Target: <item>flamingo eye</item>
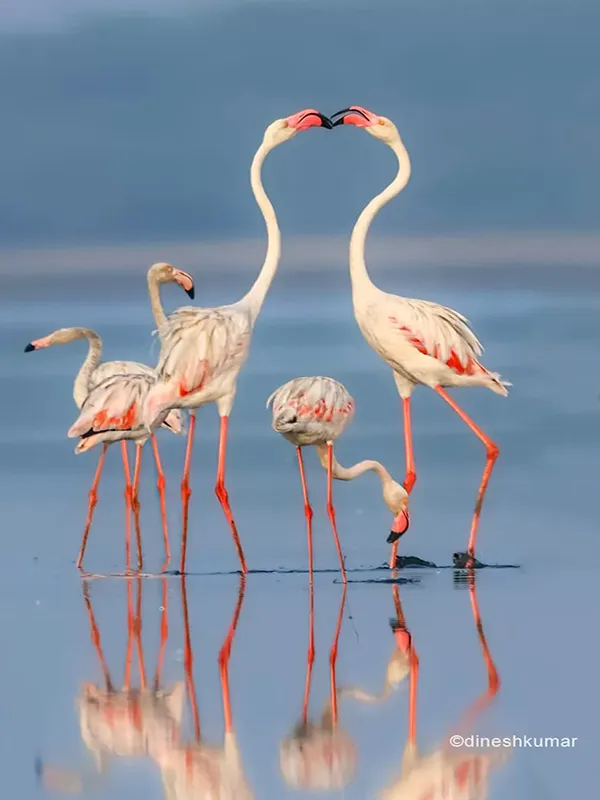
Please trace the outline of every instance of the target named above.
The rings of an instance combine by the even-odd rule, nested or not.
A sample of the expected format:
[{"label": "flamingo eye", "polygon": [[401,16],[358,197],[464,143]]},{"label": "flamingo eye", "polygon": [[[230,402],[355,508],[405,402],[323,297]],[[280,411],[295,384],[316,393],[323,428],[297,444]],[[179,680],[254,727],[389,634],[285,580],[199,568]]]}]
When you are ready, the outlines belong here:
[{"label": "flamingo eye", "polygon": [[378,122],[379,125],[384,125],[386,124],[386,120],[382,118],[380,118]]}]

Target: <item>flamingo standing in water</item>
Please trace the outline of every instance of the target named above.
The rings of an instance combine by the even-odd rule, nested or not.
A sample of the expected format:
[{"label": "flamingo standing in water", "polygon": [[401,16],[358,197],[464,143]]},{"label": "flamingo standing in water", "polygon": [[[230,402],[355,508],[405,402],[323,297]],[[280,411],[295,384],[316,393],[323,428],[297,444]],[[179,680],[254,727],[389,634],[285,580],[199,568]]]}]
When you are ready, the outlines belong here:
[{"label": "flamingo standing in water", "polygon": [[159,383],[148,393],[143,414],[145,422],[152,431],[163,409],[184,408],[191,410],[186,454],[181,489],[183,509],[183,521],[180,572],[185,573],[190,490],[189,477],[196,409],[208,403],[216,403],[220,419],[219,455],[215,490],[231,529],[242,572],[247,572],[245,557],[230,506],[225,483],[225,473],[228,421],[234,400],[238,375],[248,355],[253,328],[277,269],[280,257],[280,233],[275,212],[261,181],[262,165],[269,152],[279,145],[291,139],[300,131],[315,127],[332,128],[329,119],[314,109],[306,109],[288,117],[276,120],[268,126],[251,165],[251,188],[266,223],[268,242],[266,255],[261,271],[249,292],[239,302],[215,308],[184,307],[171,314],[159,329],[162,345],[158,367]]},{"label": "flamingo standing in water", "polygon": [[312,445],[316,447],[321,464],[327,472],[327,509],[339,558],[343,581],[347,582],[346,572],[337,529],[332,496],[332,479],[349,481],[370,470],[375,471],[381,480],[384,501],[394,515],[392,531],[395,536],[401,536],[409,527],[408,494],[402,486],[394,481],[389,473],[381,463],[371,460],[362,461],[349,468],[342,467],[337,461],[333,452],[333,443],[344,431],[354,414],[355,404],[346,387],[331,377],[299,377],[288,382],[271,394],[267,401],[267,408],[273,404],[272,428],[296,446],[307,522],[309,569],[312,582],[313,568],[312,529],[312,509],[309,503],[302,452],[302,447]]},{"label": "flamingo standing in water", "polygon": [[[334,125],[351,124],[360,127],[389,146],[396,155],[399,165],[396,177],[385,189],[371,200],[361,213],[352,231],[349,250],[350,272],[354,313],[361,331],[368,343],[393,369],[394,379],[403,404],[406,465],[405,489],[410,493],[416,480],[411,431],[410,400],[414,388],[420,384],[434,389],[450,406],[485,445],[487,457],[471,527],[467,554],[455,554],[455,564],[474,565],[477,530],[484,496],[499,449],[495,443],[475,424],[446,391],[444,387],[481,386],[503,396],[508,396],[507,386],[511,385],[479,363],[482,348],[467,319],[456,311],[433,302],[406,298],[384,292],[374,285],[368,275],[364,254],[366,237],[371,223],[379,210],[407,185],[411,172],[410,159],[394,122],[359,106],[353,106],[336,113]],[[393,543],[390,564],[392,568],[396,565],[398,535],[391,533],[388,542]]]},{"label": "flamingo standing in water", "polygon": [[[143,375],[155,379],[157,374],[153,368],[139,362],[127,361],[110,361],[101,363],[102,351],[102,340],[96,332],[86,328],[73,327],[60,329],[42,338],[30,342],[25,348],[25,352],[31,352],[55,345],[61,345],[80,339],[88,340],[88,352],[74,382],[73,395],[76,406],[81,409],[90,392],[105,381],[118,375],[131,374]],[[190,297],[194,298],[194,285],[191,276],[167,263],[159,262],[149,268],[147,278],[151,307],[156,324],[160,327],[166,318],[160,297],[160,285],[169,282],[177,282]],[[94,510],[97,503],[97,491],[108,445],[105,441],[98,463],[89,498],[87,517],[82,542],[77,561],[77,567],[81,570]],[[170,556],[165,501],[165,481],[156,440],[153,434],[152,443],[157,469],[166,560],[164,567],[168,566]],[[121,441],[126,486],[125,496],[129,520],[129,507],[139,510],[136,481],[132,487],[125,437]],[[180,411],[172,411],[161,424],[175,433],[182,433],[182,419]],[[134,473],[139,476],[141,449],[137,449]],[[138,561],[141,562],[141,550],[138,543]],[[77,453],[82,451],[87,448],[78,448]]]}]

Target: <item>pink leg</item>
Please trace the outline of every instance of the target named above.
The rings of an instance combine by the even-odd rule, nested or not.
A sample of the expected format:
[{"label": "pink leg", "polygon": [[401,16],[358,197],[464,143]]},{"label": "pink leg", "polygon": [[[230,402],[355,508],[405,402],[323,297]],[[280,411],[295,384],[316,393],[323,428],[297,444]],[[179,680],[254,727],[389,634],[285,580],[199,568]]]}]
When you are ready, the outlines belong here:
[{"label": "pink leg", "polygon": [[158,691],[160,687],[162,668],[164,661],[165,650],[168,637],[168,586],[166,578],[162,578],[162,599],[161,622],[160,640],[159,651],[155,676],[155,690]]},{"label": "pink leg", "polygon": [[[404,429],[406,464],[406,476],[403,485],[409,496],[416,482],[416,473],[414,460],[410,406],[410,397],[402,398],[403,408]],[[396,563],[399,539],[392,544],[390,560],[390,568],[393,569]]]},{"label": "pink leg", "polygon": [[82,564],[91,525],[93,513],[97,502],[97,491],[108,445],[104,444],[99,458],[92,486],[89,493],[89,502],[86,522],[81,545],[76,564],[78,569],[82,570]]},{"label": "pink leg", "polygon": [[312,587],[313,581],[313,551],[312,522],[313,512],[309,502],[308,492],[305,474],[302,452],[301,447],[297,447],[297,454],[303,493],[305,515],[307,524],[308,551],[309,569],[309,581]]},{"label": "pink leg", "polygon": [[315,658],[314,631],[314,585],[312,579],[309,584],[309,644],[307,656],[307,667],[302,717],[304,723],[307,723],[308,719],[309,702],[312,677],[313,666]]},{"label": "pink leg", "polygon": [[226,734],[231,733],[233,729],[228,670],[233,640],[237,627],[242,607],[245,592],[246,578],[244,572],[240,576],[240,583],[238,593],[238,597],[233,618],[228,631],[225,641],[222,646],[219,655],[219,664],[224,714],[224,725]]},{"label": "pink leg", "polygon": [[171,557],[168,531],[166,513],[165,486],[166,484],[158,448],[156,438],[153,434],[151,438],[154,456],[156,464],[158,478],[157,485],[159,493],[163,534],[165,551],[165,561],[160,571],[165,571],[169,566]]},{"label": "pink leg", "polygon": [[338,555],[343,582],[346,583],[347,579],[343,556],[338,534],[332,496],[332,478],[333,446],[331,442],[327,442],[327,510],[331,525],[337,551]]},{"label": "pink leg", "polygon": [[182,515],[183,519],[181,553],[180,558],[180,573],[185,575],[185,569],[187,549],[188,523],[189,500],[191,493],[189,485],[189,476],[192,452],[193,438],[196,420],[195,414],[191,413],[190,417],[187,443],[183,476],[181,485],[182,507]]},{"label": "pink leg", "polygon": [[225,485],[225,474],[226,454],[228,423],[228,416],[221,416],[217,478],[215,490],[217,496],[220,502],[231,530],[240,563],[242,573],[247,573],[247,568],[245,559],[239,536],[229,503],[228,494]]},{"label": "pink leg", "polygon": [[182,606],[183,613],[184,633],[184,666],[186,678],[186,684],[192,712],[195,739],[198,743],[201,737],[201,733],[198,706],[193,674],[193,655],[189,623],[189,617],[187,600],[186,581],[185,577],[182,573],[181,580]]},{"label": "pink leg", "polygon": [[121,444],[125,481],[126,524],[125,534],[126,540],[125,544],[126,558],[126,571],[131,572],[131,541],[130,514],[132,506],[132,486],[131,482],[127,446],[126,441],[122,439]]},{"label": "pink leg", "polygon": [[336,669],[339,641],[343,619],[343,613],[345,605],[347,589],[347,583],[344,583],[342,595],[335,634],[332,646],[330,652],[330,675],[331,697],[331,705],[332,723],[334,727],[338,724],[338,712],[337,699],[338,693],[337,688]]},{"label": "pink leg", "polygon": [[140,509],[140,505],[138,497],[142,449],[142,445],[136,445],[136,453],[132,492],[132,506],[133,510],[136,539],[138,567],[138,571],[141,571],[143,564],[143,560],[140,521],[139,517]]},{"label": "pink leg", "polygon": [[111,691],[113,687],[107,663],[102,649],[99,630],[92,608],[91,601],[89,595],[89,587],[86,580],[83,584],[84,598],[90,627],[90,631],[92,642],[96,651],[103,674],[107,691]]},{"label": "pink leg", "polygon": [[441,386],[436,386],[435,390],[450,406],[484,444],[486,448],[487,458],[486,464],[480,485],[471,528],[468,549],[468,555],[470,559],[474,559],[475,555],[476,539],[480,515],[485,493],[489,482],[495,461],[499,454],[499,450],[495,443],[482,431],[458,405],[453,399]]}]

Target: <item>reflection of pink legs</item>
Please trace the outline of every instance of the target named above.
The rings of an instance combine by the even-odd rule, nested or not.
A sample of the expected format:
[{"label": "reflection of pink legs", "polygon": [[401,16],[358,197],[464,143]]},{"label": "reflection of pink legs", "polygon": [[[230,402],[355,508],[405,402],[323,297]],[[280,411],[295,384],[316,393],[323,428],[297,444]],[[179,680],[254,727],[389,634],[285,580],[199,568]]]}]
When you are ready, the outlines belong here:
[{"label": "reflection of pink legs", "polygon": [[219,665],[222,693],[225,733],[231,733],[233,729],[228,670],[233,640],[237,627],[244,599],[246,580],[243,572],[240,576],[240,581],[237,601],[232,620],[225,640],[221,648],[219,655]]},{"label": "reflection of pink legs", "polygon": [[168,637],[168,587],[166,578],[162,578],[162,601],[161,620],[160,641],[154,685],[157,692],[160,686],[162,669],[164,661],[165,650]]},{"label": "reflection of pink legs", "polygon": [[195,740],[199,742],[201,737],[201,733],[198,706],[193,674],[193,654],[191,643],[187,598],[186,581],[185,577],[182,573],[181,580],[182,607],[184,630],[184,667],[185,671],[187,692],[189,696],[193,719]]},{"label": "reflection of pink legs", "polygon": [[311,579],[309,583],[309,644],[307,656],[307,668],[303,706],[302,718],[305,725],[308,720],[308,712],[313,666],[315,658],[314,633],[314,586],[311,574]]},{"label": "reflection of pink legs", "polygon": [[101,644],[99,629],[96,622],[95,616],[93,612],[89,595],[89,586],[85,580],[83,585],[84,597],[90,628],[91,639],[97,654],[98,658],[103,674],[107,691],[112,691],[113,687],[107,663],[104,656]]},{"label": "reflection of pink legs", "polygon": [[332,723],[334,727],[338,724],[338,706],[337,701],[338,697],[336,673],[336,669],[339,641],[343,619],[343,614],[345,605],[347,589],[347,584],[344,583],[341,601],[338,616],[336,630],[332,646],[330,652],[330,675],[331,697],[331,703]]},{"label": "reflection of pink legs", "polygon": [[94,510],[97,503],[97,491],[104,463],[106,453],[108,445],[104,444],[99,458],[92,486],[89,493],[89,500],[87,516],[81,545],[76,564],[78,569],[82,570],[82,564],[91,525]]}]

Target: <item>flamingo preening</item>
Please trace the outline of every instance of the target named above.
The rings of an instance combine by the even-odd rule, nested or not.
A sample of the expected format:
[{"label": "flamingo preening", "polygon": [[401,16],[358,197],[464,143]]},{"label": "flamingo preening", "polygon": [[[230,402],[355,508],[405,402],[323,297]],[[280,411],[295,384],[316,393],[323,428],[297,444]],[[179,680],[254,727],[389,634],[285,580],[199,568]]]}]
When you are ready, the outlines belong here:
[{"label": "flamingo preening", "polygon": [[281,246],[279,229],[274,209],[263,187],[261,176],[262,165],[269,152],[279,145],[293,138],[298,132],[314,127],[332,128],[329,119],[314,109],[306,109],[288,117],[276,120],[267,127],[263,139],[253,159],[250,174],[252,191],[265,220],[268,241],[265,259],[257,279],[247,294],[234,304],[211,308],[184,307],[169,315],[159,331],[162,344],[158,368],[159,382],[147,395],[143,415],[145,423],[153,431],[164,409],[187,408],[191,413],[181,490],[183,510],[183,521],[180,572],[185,573],[187,546],[189,499],[191,494],[189,478],[196,409],[214,401],[220,418],[219,456],[215,491],[230,527],[242,572],[247,572],[246,561],[230,505],[225,480],[228,421],[235,397],[238,374],[248,356],[252,332],[279,263]]},{"label": "flamingo preening", "polygon": [[[87,328],[73,327],[57,330],[46,336],[30,342],[25,348],[25,352],[31,352],[55,345],[61,345],[80,339],[88,340],[88,352],[74,382],[73,395],[76,406],[81,410],[86,402],[88,408],[97,401],[97,395],[90,400],[90,394],[101,385],[119,376],[130,375],[140,376],[141,384],[156,380],[156,370],[142,363],[131,361],[115,361],[101,362],[103,342],[97,333]],[[141,448],[147,437],[115,435],[101,439],[103,446],[90,492],[86,522],[81,545],[77,560],[77,567],[81,569],[95,507],[97,503],[97,492],[109,441],[121,440],[121,444],[125,478],[125,494],[128,530],[130,508],[136,512],[136,521],[139,508],[137,478],[140,470]],[[191,276],[167,263],[160,262],[151,266],[147,274],[148,289],[153,315],[158,327],[167,319],[160,298],[160,285],[169,282],[178,283],[190,297],[194,298],[194,285]],[[169,565],[170,555],[165,500],[165,480],[155,436],[152,434],[152,444],[158,475],[158,484],[166,559],[163,569]],[[119,425],[126,428],[134,411],[128,406],[119,413],[104,411],[102,423],[113,422],[112,429]],[[162,418],[161,425],[177,434],[183,432],[181,411],[174,410]],[[126,438],[136,438],[140,446],[136,450],[133,485],[131,481],[126,442]],[[76,449],[76,453],[83,452],[101,441],[97,436],[86,440],[82,439]],[[142,557],[138,523],[136,527],[138,535],[138,568],[142,567]],[[127,538],[126,547],[129,553],[129,547]],[[130,565],[127,559],[127,570]]]},{"label": "flamingo preening", "polygon": [[[392,121],[359,106],[352,106],[336,113],[334,127],[344,124],[362,128],[391,148],[398,159],[398,172],[393,181],[367,204],[356,221],[350,238],[349,256],[354,314],[361,331],[367,342],[393,370],[394,379],[403,404],[406,468],[405,488],[410,495],[416,480],[411,428],[410,399],[414,388],[420,384],[434,389],[451,407],[483,443],[486,448],[487,459],[480,486],[466,554],[455,554],[455,563],[463,562],[465,566],[474,566],[477,530],[484,497],[494,464],[499,452],[497,445],[479,428],[446,391],[444,387],[481,386],[503,396],[508,396],[507,386],[511,385],[479,363],[482,348],[467,319],[456,311],[433,302],[402,297],[381,291],[369,278],[365,261],[365,241],[371,223],[378,212],[407,185],[411,173],[410,158],[396,127]],[[392,532],[388,540],[392,545],[390,568],[396,566],[398,534]]]},{"label": "flamingo preening", "polygon": [[347,580],[345,566],[337,529],[332,493],[332,479],[350,481],[372,469],[381,480],[384,501],[394,516],[392,531],[397,536],[402,535],[409,527],[408,494],[402,486],[393,480],[389,473],[381,463],[373,460],[362,461],[349,468],[342,467],[337,461],[333,452],[333,442],[339,438],[352,418],[355,407],[354,400],[344,385],[329,377],[318,376],[293,379],[277,389],[267,400],[267,407],[273,405],[272,428],[296,446],[303,494],[308,538],[309,572],[312,582],[313,570],[312,521],[313,512],[309,502],[302,452],[303,446],[315,446],[322,466],[327,471],[327,509],[339,559],[343,581]]}]

